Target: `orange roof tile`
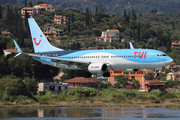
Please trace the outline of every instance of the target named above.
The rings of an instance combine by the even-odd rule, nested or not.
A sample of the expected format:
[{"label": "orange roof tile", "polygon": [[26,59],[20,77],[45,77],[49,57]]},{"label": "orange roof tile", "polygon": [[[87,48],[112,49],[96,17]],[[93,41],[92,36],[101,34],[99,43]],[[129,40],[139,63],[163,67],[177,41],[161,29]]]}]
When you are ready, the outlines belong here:
[{"label": "orange roof tile", "polygon": [[33,5],[35,6],[48,7],[54,7],[52,5],[46,4],[36,4],[38,5]]},{"label": "orange roof tile", "polygon": [[101,81],[96,78],[88,78],[80,77],[76,77],[65,81],[62,82],[67,83],[97,83]]},{"label": "orange roof tile", "polygon": [[146,84],[151,85],[165,85],[162,83],[158,80],[145,80],[149,83]]}]

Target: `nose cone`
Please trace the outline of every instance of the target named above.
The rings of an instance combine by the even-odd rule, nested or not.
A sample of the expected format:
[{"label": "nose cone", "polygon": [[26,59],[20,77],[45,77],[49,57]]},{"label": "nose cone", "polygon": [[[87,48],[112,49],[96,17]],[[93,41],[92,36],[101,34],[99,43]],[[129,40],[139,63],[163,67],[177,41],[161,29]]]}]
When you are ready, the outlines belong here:
[{"label": "nose cone", "polygon": [[168,56],[166,60],[167,65],[168,65],[174,62],[174,60],[170,57]]}]

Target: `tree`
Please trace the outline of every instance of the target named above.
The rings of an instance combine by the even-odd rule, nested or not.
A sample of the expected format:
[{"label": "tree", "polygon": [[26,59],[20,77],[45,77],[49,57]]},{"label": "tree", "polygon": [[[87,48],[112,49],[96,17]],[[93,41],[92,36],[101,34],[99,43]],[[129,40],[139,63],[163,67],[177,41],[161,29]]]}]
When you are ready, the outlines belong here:
[{"label": "tree", "polygon": [[37,5],[38,4],[43,4],[43,1],[38,1]]},{"label": "tree", "polygon": [[86,15],[85,13],[86,19],[86,26],[89,26],[89,11],[87,6],[86,11]]},{"label": "tree", "polygon": [[1,3],[0,6],[0,20],[2,17],[2,12]]},{"label": "tree", "polygon": [[95,12],[96,14],[98,11],[98,9],[96,5]]},{"label": "tree", "polygon": [[173,28],[172,26],[173,30],[175,29],[174,26],[174,20],[173,22]]},{"label": "tree", "polygon": [[124,9],[124,14],[123,15],[125,19],[127,15],[126,14],[126,9]]},{"label": "tree", "polygon": [[14,81],[11,83],[7,84],[6,88],[5,89],[6,92],[8,96],[12,96],[23,95],[27,95],[27,91],[25,83],[20,79],[16,80],[18,81]]},{"label": "tree", "polygon": [[138,22],[137,33],[137,38],[138,36],[137,41],[137,42],[140,41],[140,22]]},{"label": "tree", "polygon": [[27,5],[26,0],[25,1],[25,6],[23,7],[27,7]]},{"label": "tree", "polygon": [[117,75],[119,76],[115,76],[115,79],[117,82],[115,86],[119,88],[124,88],[129,84],[128,81],[129,80],[127,76],[121,75]]},{"label": "tree", "polygon": [[70,17],[69,15],[68,24],[68,33],[70,33]]},{"label": "tree", "polygon": [[29,1],[28,7],[33,7],[32,1]]},{"label": "tree", "polygon": [[37,94],[38,84],[37,80],[34,78],[31,79],[28,77],[25,78],[26,87],[28,91],[29,92],[35,94]]},{"label": "tree", "polygon": [[140,84],[138,80],[135,80],[135,82],[134,80],[132,84],[133,88],[138,89],[140,88]]},{"label": "tree", "polygon": [[134,8],[132,11],[132,18],[134,21],[135,17]]}]

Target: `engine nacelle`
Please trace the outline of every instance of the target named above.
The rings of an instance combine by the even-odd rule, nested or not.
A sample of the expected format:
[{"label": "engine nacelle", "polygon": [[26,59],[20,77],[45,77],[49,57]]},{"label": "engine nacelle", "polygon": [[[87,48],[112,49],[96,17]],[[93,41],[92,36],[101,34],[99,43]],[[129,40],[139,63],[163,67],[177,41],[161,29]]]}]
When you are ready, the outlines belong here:
[{"label": "engine nacelle", "polygon": [[91,73],[103,73],[107,71],[107,65],[104,63],[93,63],[88,66],[88,71]]},{"label": "engine nacelle", "polygon": [[123,69],[120,71],[125,72],[136,72],[140,70],[138,69]]}]

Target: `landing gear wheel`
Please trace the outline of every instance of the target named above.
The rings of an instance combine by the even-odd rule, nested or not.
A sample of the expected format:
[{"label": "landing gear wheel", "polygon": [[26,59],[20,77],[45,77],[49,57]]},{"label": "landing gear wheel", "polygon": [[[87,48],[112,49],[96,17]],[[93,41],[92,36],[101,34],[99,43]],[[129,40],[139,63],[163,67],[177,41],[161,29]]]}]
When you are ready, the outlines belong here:
[{"label": "landing gear wheel", "polygon": [[155,73],[155,76],[159,76],[159,73]]},{"label": "landing gear wheel", "polygon": [[110,76],[110,72],[106,72],[104,73],[103,74],[104,77],[109,77]]},{"label": "landing gear wheel", "polygon": [[89,72],[85,72],[84,77],[86,78],[90,78],[92,74]]}]

